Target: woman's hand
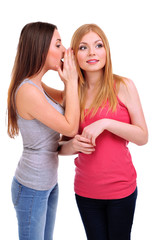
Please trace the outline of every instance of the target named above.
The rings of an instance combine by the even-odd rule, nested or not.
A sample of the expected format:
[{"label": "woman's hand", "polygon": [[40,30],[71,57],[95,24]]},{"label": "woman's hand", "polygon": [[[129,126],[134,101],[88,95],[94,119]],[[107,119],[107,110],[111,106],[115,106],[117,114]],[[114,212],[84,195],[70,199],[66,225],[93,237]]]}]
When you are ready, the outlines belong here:
[{"label": "woman's hand", "polygon": [[[93,146],[97,145],[95,143],[96,138],[103,132],[105,128],[104,125],[105,119],[100,119],[102,120],[99,120],[89,125],[83,129],[82,136],[83,137],[87,139],[89,139],[89,140],[93,145]],[[108,120],[107,118],[106,120]]]},{"label": "woman's hand", "polygon": [[84,137],[80,135],[76,135],[75,137],[69,140],[67,140],[63,138],[59,144],[60,145],[59,150],[59,155],[70,155],[77,154],[79,152],[86,154],[90,154],[95,151],[95,149],[90,140],[85,138]]},{"label": "woman's hand", "polygon": [[95,149],[93,145],[90,140],[86,138],[81,135],[77,135],[71,140],[73,150],[75,153],[80,152],[81,152],[85,154],[90,154],[95,151]]},{"label": "woman's hand", "polygon": [[58,67],[58,72],[61,79],[63,81],[65,85],[70,82],[73,83],[77,83],[78,81],[77,82],[78,78],[78,75],[76,67],[74,55],[72,50],[70,49],[69,49],[65,51],[64,58],[63,68]]}]

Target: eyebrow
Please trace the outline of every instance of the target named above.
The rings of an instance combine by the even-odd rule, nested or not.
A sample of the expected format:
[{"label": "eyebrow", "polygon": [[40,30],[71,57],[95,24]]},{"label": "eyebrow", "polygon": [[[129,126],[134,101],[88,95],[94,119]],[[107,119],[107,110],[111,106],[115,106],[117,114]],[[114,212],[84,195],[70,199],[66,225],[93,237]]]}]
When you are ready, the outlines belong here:
[{"label": "eyebrow", "polygon": [[57,39],[56,41],[60,41],[61,43],[61,39]]},{"label": "eyebrow", "polygon": [[[100,41],[103,42],[101,39],[99,40],[97,40],[93,43],[96,43]],[[89,44],[85,42],[84,42],[80,42],[80,44]]]}]

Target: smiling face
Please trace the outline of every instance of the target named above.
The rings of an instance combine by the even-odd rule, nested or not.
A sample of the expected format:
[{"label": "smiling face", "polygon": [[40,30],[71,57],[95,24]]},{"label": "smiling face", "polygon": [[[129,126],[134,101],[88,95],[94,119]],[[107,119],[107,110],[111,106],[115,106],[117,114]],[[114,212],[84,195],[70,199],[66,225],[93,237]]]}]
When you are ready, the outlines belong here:
[{"label": "smiling face", "polygon": [[106,63],[106,51],[102,40],[99,35],[92,31],[90,31],[90,32],[84,35],[80,42],[79,47],[77,54],[77,58],[78,62],[79,65],[82,70],[88,72],[99,71],[103,70],[104,67]]},{"label": "smiling face", "polygon": [[58,67],[60,67],[62,63],[61,64],[61,60],[63,57],[65,49],[63,45],[62,44],[60,36],[58,30],[55,30],[52,38],[51,41],[47,56],[46,60],[45,65],[46,70],[53,70],[57,71]]}]

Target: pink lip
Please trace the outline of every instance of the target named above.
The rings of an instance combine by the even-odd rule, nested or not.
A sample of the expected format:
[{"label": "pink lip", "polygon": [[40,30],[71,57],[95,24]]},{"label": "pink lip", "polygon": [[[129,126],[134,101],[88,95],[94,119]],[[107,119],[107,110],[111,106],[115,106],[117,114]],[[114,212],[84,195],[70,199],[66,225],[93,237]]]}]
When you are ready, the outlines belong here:
[{"label": "pink lip", "polygon": [[94,64],[100,61],[96,59],[91,59],[86,62],[90,64]]}]

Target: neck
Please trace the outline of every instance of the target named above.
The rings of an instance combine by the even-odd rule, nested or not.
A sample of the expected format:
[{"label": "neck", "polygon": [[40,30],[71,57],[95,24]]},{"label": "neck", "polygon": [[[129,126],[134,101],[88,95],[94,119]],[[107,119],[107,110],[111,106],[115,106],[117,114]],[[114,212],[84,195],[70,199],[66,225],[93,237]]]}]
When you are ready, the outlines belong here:
[{"label": "neck", "polygon": [[95,89],[100,85],[101,81],[102,78],[103,80],[103,71],[98,71],[100,72],[84,72],[86,82],[87,82],[88,89]]},{"label": "neck", "polygon": [[40,72],[28,78],[32,81],[38,86],[43,89],[42,87],[42,83],[41,85],[43,75],[45,74],[44,71],[40,71]]}]

